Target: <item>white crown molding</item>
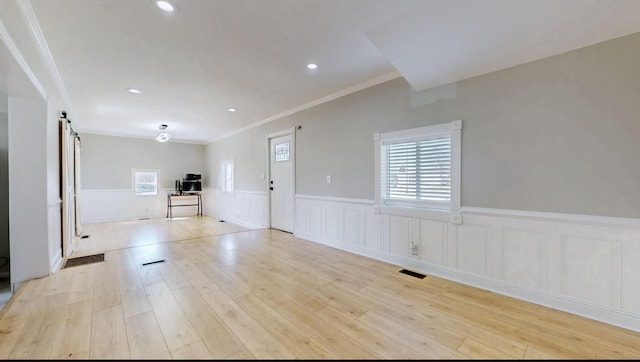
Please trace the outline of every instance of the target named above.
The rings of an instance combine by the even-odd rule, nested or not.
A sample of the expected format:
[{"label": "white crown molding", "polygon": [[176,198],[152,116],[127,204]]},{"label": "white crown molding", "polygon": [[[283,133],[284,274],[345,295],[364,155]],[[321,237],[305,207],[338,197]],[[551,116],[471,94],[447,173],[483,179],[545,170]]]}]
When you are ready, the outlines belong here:
[{"label": "white crown molding", "polygon": [[47,98],[47,93],[42,85],[35,75],[18,49],[16,45],[2,22],[0,22],[0,40],[2,40],[9,51],[13,56],[15,60],[21,68],[27,77],[41,96],[45,101]]},{"label": "white crown molding", "polygon": [[401,74],[397,71],[393,71],[383,75],[344,89],[319,99],[307,103],[270,117],[246,126],[237,130],[230,132],[209,141],[208,144],[248,130],[273,121],[310,108],[339,98],[358,91],[395,79],[401,77]]},{"label": "white crown molding", "polygon": [[48,45],[38,22],[30,0],[17,0],[18,6],[26,24],[31,31],[32,35],[35,39],[42,56],[45,64],[57,87],[64,102],[66,107],[71,111],[71,103],[68,93]]},{"label": "white crown molding", "polygon": [[[81,138],[84,135],[94,135],[101,136],[118,137],[143,140],[158,142],[154,136],[143,136],[133,135],[123,132],[110,132],[89,130],[77,129],[76,130],[80,135]],[[171,140],[165,143],[174,143],[187,144],[200,145],[204,146],[208,144],[205,142],[186,140],[181,139],[171,138]]]}]

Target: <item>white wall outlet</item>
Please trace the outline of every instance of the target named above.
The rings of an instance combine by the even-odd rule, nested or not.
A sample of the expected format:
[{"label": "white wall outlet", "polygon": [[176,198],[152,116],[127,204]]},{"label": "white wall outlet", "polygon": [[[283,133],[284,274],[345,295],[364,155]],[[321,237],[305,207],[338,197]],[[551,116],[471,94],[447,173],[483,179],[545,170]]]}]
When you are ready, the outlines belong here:
[{"label": "white wall outlet", "polygon": [[331,175],[327,175],[326,178],[326,180],[327,184],[331,184],[332,183],[332,179]]},{"label": "white wall outlet", "polygon": [[260,179],[263,180],[265,179],[265,174],[264,173],[260,173]]},{"label": "white wall outlet", "polygon": [[409,249],[410,249],[411,256],[418,256],[419,254],[419,250],[418,245],[414,242],[412,241],[411,240]]}]

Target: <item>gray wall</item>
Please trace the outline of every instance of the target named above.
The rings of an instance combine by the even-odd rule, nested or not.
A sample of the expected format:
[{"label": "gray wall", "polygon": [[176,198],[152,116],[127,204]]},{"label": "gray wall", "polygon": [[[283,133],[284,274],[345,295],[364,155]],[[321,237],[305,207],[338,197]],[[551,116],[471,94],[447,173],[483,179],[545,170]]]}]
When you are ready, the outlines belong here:
[{"label": "gray wall", "polygon": [[[620,217],[640,217],[640,165],[637,161],[640,150],[640,32],[631,35],[574,51],[425,91],[416,92],[401,78],[378,85],[210,144],[206,150],[206,176],[213,181],[217,178],[219,160],[232,158],[236,160],[236,189],[266,191],[266,181],[259,179],[260,173],[266,173],[266,147],[265,134],[297,125],[303,125],[296,135],[296,194],[353,198],[374,199],[374,133],[448,122],[463,119],[462,142],[462,205],[466,206]],[[333,175],[333,184],[326,184],[325,175]]]},{"label": "gray wall", "polygon": [[[0,256],[7,258],[10,256],[9,245],[9,178],[8,151],[8,96],[0,92]],[[9,270],[7,265],[0,267],[0,272],[1,271]],[[7,261],[4,259],[0,259],[0,265],[1,266]]]},{"label": "gray wall", "polygon": [[[8,104],[9,184],[10,236],[11,280],[14,290],[17,283],[48,275],[50,271],[49,236],[49,217],[47,187],[47,101],[9,97]],[[25,194],[30,198],[25,203]]]},{"label": "gray wall", "polygon": [[[5,108],[3,112],[0,108],[0,256],[7,258],[9,257],[9,176],[8,172],[9,168],[8,163],[8,115]],[[0,266],[5,264],[6,260],[0,258]],[[5,104],[7,100],[5,95],[0,94],[0,97],[4,97]],[[4,271],[6,267],[0,267],[0,272]]]},{"label": "gray wall", "polygon": [[81,189],[124,189],[131,188],[132,178],[131,169],[160,169],[160,188],[174,188],[176,180],[184,178],[186,173],[202,173],[204,156],[204,145],[188,144],[172,142],[160,143],[154,140],[87,134],[80,133],[81,143]]}]

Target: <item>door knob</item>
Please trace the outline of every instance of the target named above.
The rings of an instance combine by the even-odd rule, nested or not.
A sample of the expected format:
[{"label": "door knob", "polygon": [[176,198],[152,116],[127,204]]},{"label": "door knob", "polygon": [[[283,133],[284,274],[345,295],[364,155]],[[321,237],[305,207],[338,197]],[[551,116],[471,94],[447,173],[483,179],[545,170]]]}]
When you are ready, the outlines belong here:
[{"label": "door knob", "polygon": [[269,187],[270,190],[273,190],[273,187]]}]

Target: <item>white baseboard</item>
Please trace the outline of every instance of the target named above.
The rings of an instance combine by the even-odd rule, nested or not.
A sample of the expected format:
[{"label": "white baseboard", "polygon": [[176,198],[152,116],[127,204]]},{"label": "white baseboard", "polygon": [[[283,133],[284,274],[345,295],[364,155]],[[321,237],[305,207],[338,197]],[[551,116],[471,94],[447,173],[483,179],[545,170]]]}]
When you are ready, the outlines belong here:
[{"label": "white baseboard", "polygon": [[61,249],[58,249],[55,254],[52,260],[50,260],[50,267],[49,272],[52,273],[56,272],[60,267],[63,261],[61,253]]},{"label": "white baseboard", "polygon": [[[640,220],[511,210],[462,208],[464,222],[460,225],[408,216],[375,214],[371,202],[361,200],[302,196],[296,198],[296,226],[294,234],[298,237],[433,275],[640,332],[640,262]],[[417,243],[420,251],[418,257],[410,257],[409,246],[411,242]]]},{"label": "white baseboard", "polygon": [[259,225],[255,224],[242,220],[225,218],[220,216],[214,215],[206,215],[213,218],[234,224],[240,226],[248,228],[254,230],[263,229],[266,227]]}]

